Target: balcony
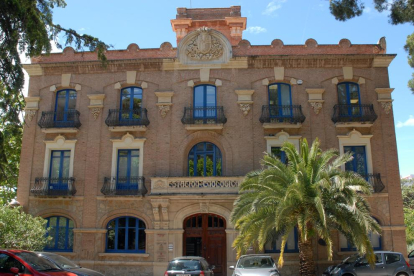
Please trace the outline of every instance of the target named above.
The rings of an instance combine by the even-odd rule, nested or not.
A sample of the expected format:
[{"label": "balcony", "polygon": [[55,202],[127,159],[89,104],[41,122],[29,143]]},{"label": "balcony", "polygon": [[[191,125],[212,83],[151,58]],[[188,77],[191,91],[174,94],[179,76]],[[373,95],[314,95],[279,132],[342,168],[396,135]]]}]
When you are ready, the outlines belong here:
[{"label": "balcony", "polygon": [[381,177],[379,173],[375,173],[377,174],[368,174],[363,176],[371,186],[372,188],[373,193],[379,193],[383,191],[385,187],[385,186],[382,182]]},{"label": "balcony", "polygon": [[46,196],[50,197],[65,196],[73,196],[77,193],[75,186],[75,178],[71,177],[63,178],[37,177],[33,186],[30,191],[31,194],[35,196]]},{"label": "balcony", "polygon": [[184,114],[181,121],[185,126],[187,130],[200,130],[223,129],[223,125],[227,122],[227,118],[225,117],[224,112],[223,106],[215,106],[211,107],[184,107]]},{"label": "balcony", "polygon": [[338,104],[334,106],[334,113],[332,117],[332,121],[336,124],[337,127],[370,127],[374,123],[377,118],[377,116],[375,112],[372,104],[356,105],[358,104]]},{"label": "balcony", "polygon": [[76,110],[70,110],[66,111],[43,111],[40,119],[38,123],[39,127],[41,127],[43,132],[48,133],[76,133],[81,125],[79,118],[80,116],[80,112]]},{"label": "balcony", "polygon": [[160,195],[164,194],[173,195],[195,195],[218,194],[227,195],[232,194],[237,195],[239,190],[239,186],[245,177],[153,177],[151,180],[151,195]]},{"label": "balcony", "polygon": [[300,128],[302,124],[306,118],[303,114],[300,105],[263,105],[262,108],[262,114],[259,120],[263,124],[263,128],[269,129],[288,128]]},{"label": "balcony", "polygon": [[108,126],[110,131],[116,132],[121,131],[146,131],[146,127],[150,124],[147,114],[147,108],[139,108],[131,110],[127,109],[110,109],[107,119],[105,121],[106,125]]},{"label": "balcony", "polygon": [[101,193],[107,196],[142,196],[146,194],[147,190],[145,186],[145,177],[104,177],[104,184],[101,190]]}]

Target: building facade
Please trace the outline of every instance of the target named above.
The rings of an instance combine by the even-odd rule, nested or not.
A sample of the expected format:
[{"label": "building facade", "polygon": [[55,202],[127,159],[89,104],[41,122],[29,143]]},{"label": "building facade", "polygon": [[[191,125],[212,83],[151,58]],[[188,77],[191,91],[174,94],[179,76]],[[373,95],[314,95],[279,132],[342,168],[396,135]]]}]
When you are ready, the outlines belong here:
[{"label": "building facade", "polygon": [[[355,159],[343,168],[364,174],[373,189],[373,194],[367,198],[382,229],[381,236],[371,235],[374,248],[407,253],[398,164],[388,67],[396,55],[386,54],[386,41],[382,38],[377,44],[355,45],[343,38],[338,44],[320,45],[313,39],[308,39],[304,45],[286,45],[277,38],[268,45],[252,45],[241,37],[247,21],[239,6],[216,9],[194,9],[178,8],[176,18],[170,21],[177,38],[177,49],[167,42],[155,49],[140,49],[137,44],[131,44],[124,50],[107,50],[108,65],[102,66],[95,52],[78,53],[68,46],[61,53],[35,58],[25,68],[30,76],[29,94],[26,100],[26,112],[18,189],[18,200],[27,212],[47,219],[52,239],[46,249],[65,255],[85,266],[101,271],[108,275],[163,275],[169,260],[181,255],[200,255],[216,266],[215,276],[232,275],[228,267],[236,263],[236,254],[231,245],[237,234],[229,218],[239,185],[246,173],[261,168],[260,161],[266,151],[285,158],[279,147],[287,140],[299,147],[299,140],[305,137],[309,141],[319,138],[323,149],[337,148],[342,152],[352,151]],[[296,234],[292,233],[286,249],[284,272],[290,276],[298,273],[298,255]],[[337,233],[334,248],[334,261],[340,261],[354,249]],[[327,260],[326,248],[315,240],[314,257],[320,271],[332,263]],[[277,257],[280,244],[276,241],[266,245],[266,252]]]}]

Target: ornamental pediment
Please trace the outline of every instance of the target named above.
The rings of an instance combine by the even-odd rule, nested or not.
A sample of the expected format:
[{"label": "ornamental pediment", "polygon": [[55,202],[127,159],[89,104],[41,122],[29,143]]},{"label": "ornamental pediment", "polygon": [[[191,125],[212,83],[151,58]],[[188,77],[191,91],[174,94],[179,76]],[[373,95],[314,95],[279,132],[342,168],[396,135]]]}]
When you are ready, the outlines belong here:
[{"label": "ornamental pediment", "polygon": [[213,29],[203,27],[190,33],[179,42],[178,49],[178,55],[179,61],[183,64],[212,64],[227,63],[232,56],[232,50],[231,45],[227,38],[221,33]]}]

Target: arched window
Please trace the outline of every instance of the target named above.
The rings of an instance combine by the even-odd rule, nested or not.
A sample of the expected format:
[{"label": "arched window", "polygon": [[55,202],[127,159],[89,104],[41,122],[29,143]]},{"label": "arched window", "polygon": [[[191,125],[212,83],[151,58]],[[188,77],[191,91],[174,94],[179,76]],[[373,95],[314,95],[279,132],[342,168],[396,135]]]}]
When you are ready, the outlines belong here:
[{"label": "arched window", "polygon": [[45,251],[73,251],[73,231],[74,225],[73,221],[65,217],[59,216],[54,216],[46,218],[47,222],[46,228],[50,230],[47,231],[47,236],[52,238],[45,247]]},{"label": "arched window", "polygon": [[[286,241],[284,252],[287,253],[295,253],[299,252],[298,245],[298,232],[296,226],[289,234],[287,242]],[[281,237],[280,237],[275,241],[271,241],[265,244],[265,253],[280,253],[281,247]]]},{"label": "arched window", "polygon": [[212,85],[208,85],[202,84],[204,85],[199,85],[194,87],[194,114],[194,118],[215,118],[217,115],[216,92],[216,87]]},{"label": "arched window", "polygon": [[[341,251],[356,251],[356,247],[347,240],[345,236],[341,233],[340,232],[340,237],[339,239],[340,243],[340,247]],[[374,250],[382,250],[382,246],[381,237],[379,234],[375,234],[371,232],[369,234],[369,238],[371,242],[372,246]],[[374,219],[379,223],[379,222],[375,217]]]},{"label": "arched window", "polygon": [[141,111],[142,101],[142,88],[138,87],[126,87],[121,90],[120,111],[121,109],[120,116],[120,120],[137,120],[141,119],[141,115],[142,109]]},{"label": "arched window", "polygon": [[222,156],[219,148],[212,143],[207,142],[203,142],[195,145],[190,151],[188,157],[188,170],[189,176],[222,176]]},{"label": "arched window", "polygon": [[268,86],[269,110],[270,117],[291,117],[292,115],[291,87],[289,84],[283,83],[275,83]]},{"label": "arched window", "polygon": [[75,90],[69,89],[64,89],[66,90],[61,90],[57,92],[56,97],[55,113],[54,120],[57,121],[74,121],[76,113],[75,106],[76,108],[76,103],[77,93]]},{"label": "arched window", "polygon": [[106,248],[106,252],[131,253],[145,253],[146,247],[146,234],[145,232],[146,226],[144,222],[138,218],[125,216],[116,218],[110,221],[107,226]]}]

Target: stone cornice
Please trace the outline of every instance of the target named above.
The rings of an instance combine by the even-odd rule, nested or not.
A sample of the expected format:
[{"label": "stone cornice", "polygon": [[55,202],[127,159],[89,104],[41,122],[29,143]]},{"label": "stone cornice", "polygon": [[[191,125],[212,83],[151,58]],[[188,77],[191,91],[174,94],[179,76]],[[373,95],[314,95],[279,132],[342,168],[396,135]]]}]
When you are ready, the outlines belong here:
[{"label": "stone cornice", "polygon": [[[387,67],[396,55],[381,55],[375,54],[353,55],[333,54],[331,55],[274,55],[252,56],[240,56],[234,57],[226,64],[210,65],[212,69],[249,68],[271,68],[275,67],[296,68],[336,68],[346,66],[350,66],[358,68]],[[145,59],[137,59],[109,60],[107,66],[103,67],[101,61],[80,61],[66,62],[44,63],[26,64],[22,67],[28,72],[30,76],[51,75],[58,75],[69,71],[75,74],[96,73],[102,73],[122,71],[148,71],[171,70],[192,70],[206,65],[194,65],[188,66],[179,63],[177,58],[147,58]]]}]

